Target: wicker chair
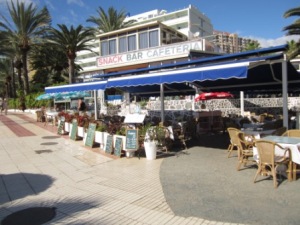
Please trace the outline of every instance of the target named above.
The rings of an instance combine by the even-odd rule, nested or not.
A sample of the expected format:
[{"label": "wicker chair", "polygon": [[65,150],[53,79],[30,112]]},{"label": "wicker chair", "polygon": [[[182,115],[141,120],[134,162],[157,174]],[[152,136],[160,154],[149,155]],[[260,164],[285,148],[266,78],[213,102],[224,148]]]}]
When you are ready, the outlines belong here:
[{"label": "wicker chair", "polygon": [[295,137],[300,137],[300,129],[292,129],[288,130],[284,133],[283,132],[282,136]]},{"label": "wicker chair", "polygon": [[37,110],[39,111],[36,111],[37,118],[37,122],[45,122],[45,118],[46,120],[44,112],[41,110]]},{"label": "wicker chair", "polygon": [[[258,140],[254,143],[257,148],[259,157],[258,162],[258,169],[255,175],[254,180],[254,184],[256,181],[257,177],[259,174],[264,175],[268,175],[273,177],[274,187],[277,188],[278,184],[276,176],[277,172],[277,168],[278,166],[283,164],[288,166],[288,169],[286,171],[288,174],[289,181],[290,180],[292,175],[291,172],[291,162],[289,157],[290,153],[290,149],[284,149],[283,147],[276,143],[271,141],[262,140]],[[279,148],[283,152],[279,155],[275,155],[275,147]]]},{"label": "wicker chair", "polygon": [[[238,129],[233,127],[231,127],[227,128],[227,129],[230,139],[230,143],[228,147],[228,158],[229,158],[231,154],[234,150],[238,150],[239,143],[239,139],[237,135],[242,131]],[[245,135],[243,132],[243,140],[246,144],[247,142],[247,147],[249,147],[253,146],[253,143],[250,141],[246,141],[245,139]],[[246,139],[253,139],[253,136],[247,135],[248,138]]]},{"label": "wicker chair", "polygon": [[252,143],[245,141],[245,137],[243,132],[239,132],[237,135],[238,147],[238,161],[237,170],[239,171],[242,165],[247,166],[247,162],[248,164],[250,162],[251,164],[256,163],[254,159],[253,158],[253,147]]}]

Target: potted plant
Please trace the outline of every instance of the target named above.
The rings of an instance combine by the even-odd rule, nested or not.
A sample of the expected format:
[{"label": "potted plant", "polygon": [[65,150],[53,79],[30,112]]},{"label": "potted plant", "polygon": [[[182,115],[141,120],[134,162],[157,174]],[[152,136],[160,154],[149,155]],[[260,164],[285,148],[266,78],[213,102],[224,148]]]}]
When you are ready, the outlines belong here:
[{"label": "potted plant", "polygon": [[157,145],[157,131],[158,127],[156,126],[145,125],[145,127],[141,130],[142,136],[144,132],[144,140],[143,142],[146,155],[146,157],[148,160],[152,160],[156,159]]},{"label": "potted plant", "polygon": [[72,119],[75,117],[71,114],[67,113],[66,112],[64,116],[65,118],[65,130],[66,132],[70,132],[71,131],[71,127]]}]

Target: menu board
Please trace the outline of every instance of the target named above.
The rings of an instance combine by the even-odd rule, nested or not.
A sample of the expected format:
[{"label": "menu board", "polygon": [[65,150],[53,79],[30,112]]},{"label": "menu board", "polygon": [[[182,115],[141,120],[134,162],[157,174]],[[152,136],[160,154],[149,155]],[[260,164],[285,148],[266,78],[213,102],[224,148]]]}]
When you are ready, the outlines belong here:
[{"label": "menu board", "polygon": [[134,123],[132,124],[139,123],[143,123],[145,119],[145,116],[147,115],[143,114],[129,114],[125,116],[124,124],[125,123]]},{"label": "menu board", "polygon": [[73,119],[72,122],[72,129],[70,131],[70,139],[75,140],[77,140],[77,134],[78,124],[77,119]]},{"label": "menu board", "polygon": [[138,148],[138,130],[134,129],[129,129],[127,130],[126,131],[126,147],[124,148],[128,149],[137,150]]},{"label": "menu board", "polygon": [[95,133],[96,128],[96,124],[94,123],[90,123],[87,131],[87,136],[85,142],[85,146],[93,147],[94,143]]},{"label": "menu board", "polygon": [[105,148],[105,152],[109,154],[111,154],[113,149],[113,137],[112,135],[108,135],[107,138]]},{"label": "menu board", "polygon": [[59,125],[58,123],[58,128],[57,133],[60,134],[64,134],[65,119],[65,117],[61,117],[60,120]]},{"label": "menu board", "polygon": [[116,137],[114,152],[114,155],[120,157],[121,155],[122,147],[123,143],[121,142],[123,142],[122,138],[118,137]]}]

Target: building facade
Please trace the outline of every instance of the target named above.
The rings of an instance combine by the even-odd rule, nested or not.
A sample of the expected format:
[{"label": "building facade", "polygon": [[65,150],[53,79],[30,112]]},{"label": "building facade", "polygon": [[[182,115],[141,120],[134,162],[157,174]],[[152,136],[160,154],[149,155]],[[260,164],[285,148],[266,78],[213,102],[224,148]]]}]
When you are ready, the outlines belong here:
[{"label": "building facade", "polygon": [[[82,51],[77,53],[76,63],[82,67],[81,78],[88,79],[97,74],[103,74],[128,69],[133,69],[130,64],[144,63],[147,61],[135,61],[141,52],[136,51],[146,51],[155,48],[158,53],[162,56],[162,52],[166,53],[171,50],[165,46],[168,46],[179,53],[180,49],[184,48],[184,53],[178,54],[173,54],[174,52],[170,52],[168,57],[158,57],[153,54],[152,60],[147,58],[149,64],[141,65],[135,68],[140,68],[144,66],[151,66],[162,63],[168,63],[174,59],[180,60],[187,59],[188,55],[188,50],[192,49],[197,50],[210,51],[215,51],[212,45],[199,38],[213,35],[213,27],[209,19],[195,7],[190,5],[186,8],[169,13],[165,10],[154,10],[129,17],[125,20],[136,20],[130,28],[114,31],[101,35],[99,35],[97,39],[90,43],[92,51]],[[129,60],[121,66],[117,62],[124,61],[124,56],[119,55],[132,52],[132,58],[126,58]],[[195,41],[202,42],[196,46],[192,44],[187,43],[183,46],[173,45],[180,42],[196,42]],[[206,44],[208,50],[204,48],[198,46]],[[129,63],[130,60],[135,63]]]},{"label": "building facade", "polygon": [[192,51],[198,51],[197,57],[201,56],[210,55],[214,53],[234,53],[243,51],[247,45],[251,40],[238,37],[238,35],[224,32],[214,31],[213,26],[209,18],[192,5],[190,5],[186,8],[171,12],[164,10],[155,10],[128,17],[125,20],[135,20],[131,27],[102,34],[90,43],[91,51],[82,51],[77,53],[76,63],[84,69],[80,73],[81,80],[90,80],[93,76],[98,75],[153,66],[179,62],[188,60]]}]

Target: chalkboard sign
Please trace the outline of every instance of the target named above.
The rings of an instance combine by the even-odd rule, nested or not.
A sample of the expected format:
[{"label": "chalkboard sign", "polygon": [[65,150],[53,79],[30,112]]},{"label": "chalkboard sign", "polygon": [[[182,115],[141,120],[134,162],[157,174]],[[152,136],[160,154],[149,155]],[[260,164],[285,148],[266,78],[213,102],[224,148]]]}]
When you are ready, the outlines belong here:
[{"label": "chalkboard sign", "polygon": [[89,128],[88,126],[87,134],[85,142],[85,146],[93,147],[94,143],[95,133],[96,128],[96,124],[94,123],[89,123]]},{"label": "chalkboard sign", "polygon": [[57,133],[60,134],[64,134],[65,119],[65,117],[61,117],[60,120],[60,124],[59,122]]},{"label": "chalkboard sign", "polygon": [[73,119],[72,122],[72,128],[70,132],[70,139],[75,140],[77,140],[78,139],[77,134],[78,124],[77,119]]},{"label": "chalkboard sign", "polygon": [[107,138],[105,148],[105,152],[111,154],[113,149],[113,137],[112,135],[108,135]]},{"label": "chalkboard sign", "polygon": [[126,147],[124,148],[128,149],[137,150],[138,148],[138,130],[133,129],[129,129],[127,130],[126,131]]},{"label": "chalkboard sign", "polygon": [[121,155],[122,145],[123,143],[121,142],[123,142],[122,138],[118,137],[116,137],[114,152],[114,155],[120,157]]}]

